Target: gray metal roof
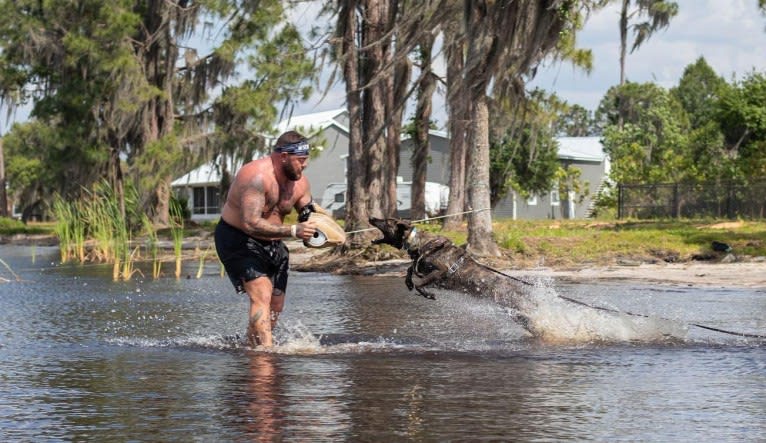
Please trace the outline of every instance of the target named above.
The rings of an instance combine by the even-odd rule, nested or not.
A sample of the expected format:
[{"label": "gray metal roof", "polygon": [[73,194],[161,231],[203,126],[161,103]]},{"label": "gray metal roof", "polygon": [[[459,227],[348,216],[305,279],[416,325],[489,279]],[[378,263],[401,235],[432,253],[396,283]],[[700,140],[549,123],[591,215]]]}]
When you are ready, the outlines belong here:
[{"label": "gray metal roof", "polygon": [[606,156],[604,152],[603,146],[598,136],[590,137],[557,137],[559,145],[558,157],[561,159],[568,159],[572,160],[600,162],[604,160]]}]

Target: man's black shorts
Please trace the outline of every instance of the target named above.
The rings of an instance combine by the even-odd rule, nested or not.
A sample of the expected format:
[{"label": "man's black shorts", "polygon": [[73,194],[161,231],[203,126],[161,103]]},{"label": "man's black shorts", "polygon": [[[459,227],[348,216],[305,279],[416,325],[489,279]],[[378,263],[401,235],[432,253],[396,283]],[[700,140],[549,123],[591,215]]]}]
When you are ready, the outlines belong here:
[{"label": "man's black shorts", "polygon": [[271,280],[274,288],[284,293],[287,287],[289,251],[282,240],[260,240],[249,236],[240,230],[230,225],[221,219],[215,228],[215,243],[218,256],[223,264],[232,283],[238,293],[244,293],[244,283],[262,276],[268,276]]}]

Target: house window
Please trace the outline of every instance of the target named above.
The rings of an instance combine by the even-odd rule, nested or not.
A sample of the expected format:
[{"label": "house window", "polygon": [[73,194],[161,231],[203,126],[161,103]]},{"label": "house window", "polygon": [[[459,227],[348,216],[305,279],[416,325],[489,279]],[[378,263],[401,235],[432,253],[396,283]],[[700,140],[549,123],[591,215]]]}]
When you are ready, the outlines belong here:
[{"label": "house window", "polygon": [[206,203],[206,209],[208,214],[213,213],[220,213],[220,208],[219,189],[216,185],[216,187],[206,187],[206,194],[207,198]]},{"label": "house window", "polygon": [[192,214],[216,214],[220,212],[220,206],[219,191],[218,187],[209,186],[207,187],[197,187],[193,188],[193,203]]},{"label": "house window", "polygon": [[559,206],[560,204],[560,197],[558,189],[553,188],[550,193],[551,205],[554,206]]},{"label": "house window", "polygon": [[343,192],[339,193],[336,193],[334,196],[334,202],[337,203],[342,203],[345,201],[345,197]]},{"label": "house window", "polygon": [[535,195],[531,195],[527,200],[527,205],[533,206],[537,205],[537,196]]},{"label": "house window", "polygon": [[205,187],[194,187],[193,190],[193,208],[192,210],[193,214],[205,214]]}]

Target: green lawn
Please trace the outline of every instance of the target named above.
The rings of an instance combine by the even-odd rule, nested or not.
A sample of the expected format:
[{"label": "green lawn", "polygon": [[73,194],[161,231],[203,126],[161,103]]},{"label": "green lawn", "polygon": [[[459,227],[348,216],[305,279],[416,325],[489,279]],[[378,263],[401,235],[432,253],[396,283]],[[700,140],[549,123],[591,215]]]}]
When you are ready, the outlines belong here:
[{"label": "green lawn", "polygon": [[565,264],[591,263],[625,259],[675,261],[686,261],[692,259],[716,259],[723,254],[712,250],[712,241],[722,242],[731,246],[734,254],[738,256],[766,256],[766,221],[723,221],[707,220],[611,221],[575,220],[555,221],[551,220],[527,221],[496,221],[494,229],[498,245],[511,255],[530,258],[543,257]]},{"label": "green lawn", "polygon": [[36,222],[31,222],[26,225],[20,221],[4,217],[0,217],[0,235],[7,236],[19,234],[34,235],[41,234],[50,235],[54,235],[54,222],[49,222],[42,223]]}]

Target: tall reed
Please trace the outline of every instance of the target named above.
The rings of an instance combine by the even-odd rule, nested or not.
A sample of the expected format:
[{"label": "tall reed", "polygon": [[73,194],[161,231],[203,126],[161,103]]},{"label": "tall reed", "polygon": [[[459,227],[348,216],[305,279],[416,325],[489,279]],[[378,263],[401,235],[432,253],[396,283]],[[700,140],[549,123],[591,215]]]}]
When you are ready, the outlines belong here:
[{"label": "tall reed", "polygon": [[197,271],[196,278],[199,279],[203,276],[204,267],[207,255],[211,252],[212,248],[210,247],[209,247],[203,251],[199,252],[200,250],[199,245],[197,248],[198,253],[200,254],[198,270]]},{"label": "tall reed", "polygon": [[52,208],[56,223],[54,229],[59,240],[60,257],[62,263],[67,263],[73,258],[77,258],[82,264],[85,260],[85,248],[86,226],[81,205],[75,202],[67,202],[58,194],[54,199]]},{"label": "tall reed", "polygon": [[56,196],[53,202],[52,209],[56,222],[54,229],[59,241],[60,258],[62,263],[69,262],[73,247],[72,220],[73,218],[72,209],[69,203],[63,201],[60,196]]},{"label": "tall reed", "polygon": [[160,277],[162,263],[159,250],[159,240],[157,232],[151,220],[147,215],[143,214],[142,217],[142,222],[147,239],[147,249],[152,262],[152,278],[156,280]]},{"label": "tall reed", "polygon": [[84,217],[87,223],[90,237],[94,240],[91,250],[91,259],[95,261],[110,262],[114,264],[113,276],[119,277],[119,258],[115,249],[118,235],[115,224],[122,218],[113,192],[109,186],[102,182],[95,185],[92,190],[87,190],[84,202]]},{"label": "tall reed", "polygon": [[138,249],[131,249],[131,236],[132,229],[130,219],[136,218],[138,197],[134,186],[126,186],[123,194],[126,214],[122,213],[119,197],[105,180],[98,183],[88,192],[84,212],[91,236],[95,241],[91,259],[113,263],[113,280],[130,280],[136,271],[134,264]]},{"label": "tall reed", "polygon": [[123,280],[130,280],[134,274],[140,272],[135,266],[136,255],[139,251],[139,247],[131,248],[132,232],[131,220],[136,220],[138,200],[138,195],[134,186],[125,186],[124,190],[125,214],[121,212],[119,198],[110,186],[105,186],[105,195],[108,196],[108,208],[110,213],[113,214],[112,227],[115,233],[115,252],[120,258],[122,265],[119,277]]},{"label": "tall reed", "polygon": [[175,276],[177,279],[181,277],[182,259],[182,249],[184,232],[184,220],[182,208],[177,204],[170,204],[170,228],[173,244],[175,259]]}]

